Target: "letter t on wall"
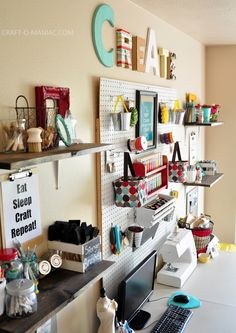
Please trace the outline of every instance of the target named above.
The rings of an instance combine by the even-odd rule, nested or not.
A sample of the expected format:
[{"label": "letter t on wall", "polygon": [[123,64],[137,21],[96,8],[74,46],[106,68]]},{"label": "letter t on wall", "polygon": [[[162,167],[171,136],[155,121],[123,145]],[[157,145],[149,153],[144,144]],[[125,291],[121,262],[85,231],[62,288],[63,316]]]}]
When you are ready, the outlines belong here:
[{"label": "letter t on wall", "polygon": [[163,78],[167,78],[167,58],[169,55],[169,50],[163,48],[159,48],[158,51],[160,58],[160,77]]}]

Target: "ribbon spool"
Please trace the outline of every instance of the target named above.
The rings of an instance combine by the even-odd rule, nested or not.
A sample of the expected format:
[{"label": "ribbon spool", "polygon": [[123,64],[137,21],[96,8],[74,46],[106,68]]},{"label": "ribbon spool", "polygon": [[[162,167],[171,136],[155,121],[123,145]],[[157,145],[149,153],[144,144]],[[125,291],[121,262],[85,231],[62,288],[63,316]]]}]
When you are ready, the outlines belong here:
[{"label": "ribbon spool", "polygon": [[139,152],[147,149],[147,141],[145,137],[143,136],[141,136],[134,139],[129,139],[127,143],[129,151],[132,152]]},{"label": "ribbon spool", "polygon": [[166,133],[160,134],[160,142],[165,144],[169,144],[174,143],[173,135],[172,132],[168,132],[170,133]]}]

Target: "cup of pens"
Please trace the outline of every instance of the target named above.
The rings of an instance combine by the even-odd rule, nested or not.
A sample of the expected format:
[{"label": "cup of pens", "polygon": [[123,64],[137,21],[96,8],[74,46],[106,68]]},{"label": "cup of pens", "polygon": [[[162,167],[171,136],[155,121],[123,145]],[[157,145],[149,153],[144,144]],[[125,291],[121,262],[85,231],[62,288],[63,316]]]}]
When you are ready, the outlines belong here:
[{"label": "cup of pens", "polygon": [[186,181],[189,183],[194,183],[196,179],[196,176],[197,172],[195,166],[190,165],[187,171],[186,176]]}]

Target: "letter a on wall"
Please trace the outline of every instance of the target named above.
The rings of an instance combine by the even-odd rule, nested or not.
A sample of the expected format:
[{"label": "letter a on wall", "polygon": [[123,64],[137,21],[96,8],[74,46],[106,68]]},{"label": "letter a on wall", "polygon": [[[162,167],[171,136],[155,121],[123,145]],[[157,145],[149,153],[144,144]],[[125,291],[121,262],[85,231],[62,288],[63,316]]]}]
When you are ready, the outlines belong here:
[{"label": "letter a on wall", "polygon": [[154,74],[158,76],[160,75],[159,64],[158,54],[157,47],[156,39],[154,30],[148,27],[147,42],[145,57],[145,72],[149,73],[151,68],[153,68],[153,70]]},{"label": "letter a on wall", "polygon": [[92,32],[93,42],[94,48],[98,58],[103,65],[107,67],[112,67],[114,64],[114,51],[112,47],[109,51],[105,50],[103,45],[102,38],[102,27],[104,22],[107,21],[110,25],[110,26],[114,27],[114,14],[113,10],[109,5],[103,4],[99,6],[98,6],[95,11],[93,16],[92,23]]}]

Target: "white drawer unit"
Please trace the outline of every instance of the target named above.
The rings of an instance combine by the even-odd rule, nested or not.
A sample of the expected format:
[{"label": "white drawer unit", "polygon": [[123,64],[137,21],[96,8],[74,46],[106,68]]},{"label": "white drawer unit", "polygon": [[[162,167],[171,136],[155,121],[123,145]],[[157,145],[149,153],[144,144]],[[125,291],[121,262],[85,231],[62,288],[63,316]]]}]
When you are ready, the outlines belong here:
[{"label": "white drawer unit", "polygon": [[172,218],[175,208],[175,203],[176,199],[171,196],[165,195],[160,193],[157,197],[142,207],[137,209],[136,210],[136,222],[140,225],[147,228],[151,227],[158,222],[165,219],[165,220],[169,220]]}]

